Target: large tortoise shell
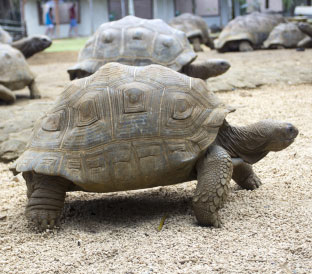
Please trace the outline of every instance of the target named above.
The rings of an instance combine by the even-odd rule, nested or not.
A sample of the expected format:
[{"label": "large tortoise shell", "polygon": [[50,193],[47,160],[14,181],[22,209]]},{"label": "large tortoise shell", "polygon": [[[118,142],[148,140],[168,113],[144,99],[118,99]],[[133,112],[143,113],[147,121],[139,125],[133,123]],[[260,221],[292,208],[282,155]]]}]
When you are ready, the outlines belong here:
[{"label": "large tortoise shell", "polygon": [[0,83],[10,88],[15,89],[22,88],[33,80],[34,76],[31,71],[24,57],[20,51],[15,49],[9,45],[0,43]]},{"label": "large tortoise shell", "polygon": [[258,47],[268,38],[269,34],[274,27],[280,23],[284,23],[285,19],[281,15],[277,14],[267,13],[254,12],[247,15],[237,17],[229,22],[220,34],[220,35],[216,44],[216,49],[221,50],[229,42],[245,40],[249,41],[254,47]]},{"label": "large tortoise shell", "polygon": [[65,177],[87,191],[104,192],[151,187],[158,185],[179,183],[194,170],[194,163],[214,140],[225,117],[231,110],[219,101],[217,97],[207,89],[204,81],[189,77],[159,65],[153,65],[142,67],[129,66],[116,63],[108,63],[91,76],[74,81],[61,95],[51,110],[37,122],[33,135],[27,149],[17,161],[17,172],[34,171],[41,174]]},{"label": "large tortoise shell", "polygon": [[119,20],[102,24],[97,30],[95,34],[87,41],[83,49],[80,51],[77,64],[67,70],[70,75],[79,70],[88,72],[90,74],[94,73],[99,67],[109,62],[117,62],[128,65],[141,66],[152,64],[159,64],[178,71],[185,65],[193,61],[197,56],[190,45],[184,32],[175,29],[171,27],[162,20],[158,19],[149,20],[140,18],[133,16],[127,16]]}]

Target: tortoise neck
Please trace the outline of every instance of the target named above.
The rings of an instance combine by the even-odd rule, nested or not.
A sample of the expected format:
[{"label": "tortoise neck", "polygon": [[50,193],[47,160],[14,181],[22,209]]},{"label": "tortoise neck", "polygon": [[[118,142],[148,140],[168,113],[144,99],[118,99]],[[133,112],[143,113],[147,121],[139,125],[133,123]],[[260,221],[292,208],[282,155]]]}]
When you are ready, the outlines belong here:
[{"label": "tortoise neck", "polygon": [[267,155],[269,151],[266,150],[266,144],[267,144],[265,136],[261,136],[256,129],[256,124],[252,124],[247,126],[239,127],[231,126],[226,120],[219,130],[216,141],[216,143],[224,148],[229,154],[233,158],[239,158],[243,159],[247,163],[253,164],[257,162]]}]

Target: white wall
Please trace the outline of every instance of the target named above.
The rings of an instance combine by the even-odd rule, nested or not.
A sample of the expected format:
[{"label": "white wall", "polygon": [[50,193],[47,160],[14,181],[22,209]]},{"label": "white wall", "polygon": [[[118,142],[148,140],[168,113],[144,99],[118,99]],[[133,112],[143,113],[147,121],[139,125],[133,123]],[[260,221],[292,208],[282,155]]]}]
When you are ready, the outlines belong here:
[{"label": "white wall", "polygon": [[[80,0],[80,24],[78,24],[78,34],[82,36],[91,36],[92,24],[93,22],[93,30],[95,31],[99,25],[103,23],[108,21],[108,15],[107,0],[93,0],[93,17],[89,7],[89,0]],[[25,5],[25,20],[26,22],[28,35],[43,34],[45,33],[46,27],[45,25],[39,25],[39,17],[36,0],[28,0]],[[59,33],[58,38],[68,37],[69,24],[61,24],[59,27]]]},{"label": "white wall", "polygon": [[161,19],[165,21],[165,22],[169,22],[174,16],[174,0],[154,0],[153,3],[153,17],[156,19]]}]

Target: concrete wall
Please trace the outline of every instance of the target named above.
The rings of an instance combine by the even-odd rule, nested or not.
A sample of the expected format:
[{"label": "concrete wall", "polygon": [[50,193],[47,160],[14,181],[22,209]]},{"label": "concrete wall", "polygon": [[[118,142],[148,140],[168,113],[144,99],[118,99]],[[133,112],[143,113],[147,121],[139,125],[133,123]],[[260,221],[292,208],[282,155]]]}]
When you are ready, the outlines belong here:
[{"label": "concrete wall", "polygon": [[[108,15],[107,0],[93,0],[93,11],[92,13],[89,7],[89,0],[80,0],[80,24],[78,24],[78,34],[82,36],[89,36],[92,34],[92,30],[95,31],[99,25],[103,23],[108,21]],[[25,5],[25,20],[27,25],[27,29],[28,35],[43,34],[45,33],[46,27],[45,25],[39,25],[39,17],[36,0],[28,0]],[[55,37],[61,38],[68,37],[69,24],[60,24],[58,36],[55,32]]]}]

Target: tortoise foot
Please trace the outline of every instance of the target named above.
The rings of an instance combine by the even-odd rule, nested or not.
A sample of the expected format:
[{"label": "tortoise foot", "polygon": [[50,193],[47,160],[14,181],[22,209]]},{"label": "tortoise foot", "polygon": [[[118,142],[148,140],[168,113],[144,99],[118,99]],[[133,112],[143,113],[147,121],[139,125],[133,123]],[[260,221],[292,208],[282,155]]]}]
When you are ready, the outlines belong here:
[{"label": "tortoise foot", "polygon": [[41,231],[48,229],[48,228],[51,229],[59,225],[59,221],[61,213],[61,211],[52,210],[44,209],[27,209],[26,211],[26,215],[27,219],[31,222]]},{"label": "tortoise foot", "polygon": [[26,181],[28,191],[27,195],[29,199],[27,204],[25,213],[27,218],[30,222],[34,223],[36,227],[40,230],[44,230],[48,228],[52,228],[58,225],[59,220],[64,204],[66,193],[70,184],[70,182],[64,179],[60,178],[56,176],[50,176],[42,175],[31,172],[24,172],[23,175]]},{"label": "tortoise foot", "polygon": [[210,213],[200,216],[196,216],[198,224],[201,226],[212,226],[216,228],[221,228],[222,224],[220,217],[218,213]]},{"label": "tortoise foot", "polygon": [[41,95],[39,94],[33,94],[35,95],[31,95],[30,98],[31,99],[40,99],[41,97]]},{"label": "tortoise foot", "polygon": [[253,190],[259,188],[262,184],[261,180],[259,178],[256,174],[252,173],[253,174],[249,174],[251,175],[247,177],[245,181],[241,183],[241,186],[245,189],[249,190]]}]

